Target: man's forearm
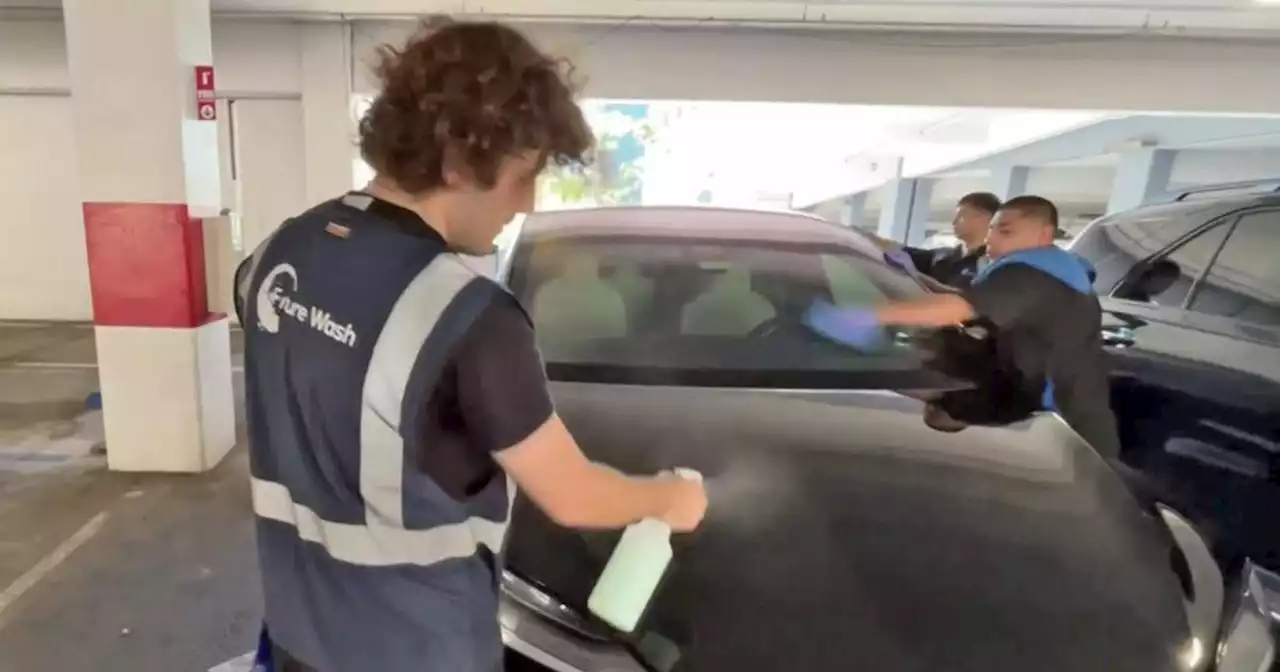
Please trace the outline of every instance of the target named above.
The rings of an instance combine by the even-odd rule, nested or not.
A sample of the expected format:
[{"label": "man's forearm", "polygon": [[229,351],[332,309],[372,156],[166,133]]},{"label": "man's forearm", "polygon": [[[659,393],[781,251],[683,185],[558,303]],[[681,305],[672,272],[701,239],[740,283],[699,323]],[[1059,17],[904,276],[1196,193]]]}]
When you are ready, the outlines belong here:
[{"label": "man's forearm", "polygon": [[584,471],[581,479],[564,505],[557,522],[567,527],[585,529],[616,529],[646,518],[658,518],[664,516],[674,498],[673,489],[680,486],[677,482],[650,477],[636,477],[625,475],[605,465],[591,462]]},{"label": "man's forearm", "polygon": [[942,294],[915,301],[891,303],[882,305],[875,309],[876,317],[881,324],[899,326],[940,327],[962,323],[973,318],[974,314],[972,306],[959,295],[949,294]]},{"label": "man's forearm", "polygon": [[660,517],[666,515],[683,484],[677,481],[646,476],[632,477],[586,458],[558,416],[552,415],[545,424],[518,445],[496,454],[497,461],[517,482],[526,495],[555,522],[566,527],[583,528],[618,528],[647,517]]}]

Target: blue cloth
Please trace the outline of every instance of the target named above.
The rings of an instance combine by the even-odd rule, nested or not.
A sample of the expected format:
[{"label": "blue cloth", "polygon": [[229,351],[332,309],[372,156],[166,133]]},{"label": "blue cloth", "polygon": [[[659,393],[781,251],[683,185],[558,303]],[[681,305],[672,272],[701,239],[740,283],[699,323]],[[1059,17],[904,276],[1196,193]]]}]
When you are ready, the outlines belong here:
[{"label": "blue cloth", "polygon": [[[1050,275],[1077,292],[1084,294],[1094,294],[1092,284],[1096,276],[1096,270],[1089,261],[1078,255],[1052,245],[1013,252],[993,261],[980,270],[974,279],[974,285],[979,284],[991,276],[997,269],[1014,264],[1025,264]],[[1058,410],[1054,396],[1053,380],[1047,380],[1042,396],[1042,407],[1047,410]]]},{"label": "blue cloth", "polygon": [[863,351],[876,349],[883,343],[884,337],[882,326],[873,311],[858,307],[838,307],[826,301],[817,301],[809,309],[803,317],[804,324],[817,333],[832,341]]},{"label": "blue cloth", "polygon": [[897,248],[884,253],[884,258],[887,263],[901,270],[910,272],[915,270],[915,264],[910,254],[901,248]]}]

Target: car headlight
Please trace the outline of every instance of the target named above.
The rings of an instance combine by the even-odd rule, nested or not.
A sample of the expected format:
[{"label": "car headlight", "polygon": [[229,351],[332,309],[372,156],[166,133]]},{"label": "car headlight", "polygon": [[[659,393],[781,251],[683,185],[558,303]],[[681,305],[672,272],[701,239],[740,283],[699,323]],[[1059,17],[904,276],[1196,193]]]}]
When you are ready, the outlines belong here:
[{"label": "car headlight", "polygon": [[1217,672],[1270,672],[1277,661],[1277,636],[1280,632],[1280,576],[1247,562],[1243,571],[1242,592],[1237,610],[1229,623],[1220,642],[1217,657]]},{"label": "car headlight", "polygon": [[520,605],[546,619],[579,635],[598,641],[608,641],[608,637],[604,634],[587,619],[554,597],[510,571],[503,570],[501,586],[503,593]]}]

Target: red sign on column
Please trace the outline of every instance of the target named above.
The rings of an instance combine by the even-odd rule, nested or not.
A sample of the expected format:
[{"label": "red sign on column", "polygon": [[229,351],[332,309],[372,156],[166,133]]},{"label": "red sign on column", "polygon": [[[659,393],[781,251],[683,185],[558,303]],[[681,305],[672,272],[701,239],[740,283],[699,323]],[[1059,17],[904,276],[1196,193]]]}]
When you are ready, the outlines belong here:
[{"label": "red sign on column", "polygon": [[213,66],[202,65],[195,67],[196,112],[198,120],[209,121],[216,121],[215,78]]}]

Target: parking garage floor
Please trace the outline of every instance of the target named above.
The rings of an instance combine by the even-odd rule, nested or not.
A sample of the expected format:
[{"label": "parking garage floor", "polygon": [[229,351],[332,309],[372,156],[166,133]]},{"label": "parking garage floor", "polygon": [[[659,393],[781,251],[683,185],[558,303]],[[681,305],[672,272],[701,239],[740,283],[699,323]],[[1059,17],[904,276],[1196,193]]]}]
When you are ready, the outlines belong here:
[{"label": "parking garage floor", "polygon": [[241,445],[215,471],[197,476],[128,475],[106,472],[100,412],[86,409],[85,398],[97,389],[92,327],[78,324],[0,323],[0,672],[81,672],[102,671],[166,672],[244,669],[235,663],[255,642],[260,612],[245,450]]}]

